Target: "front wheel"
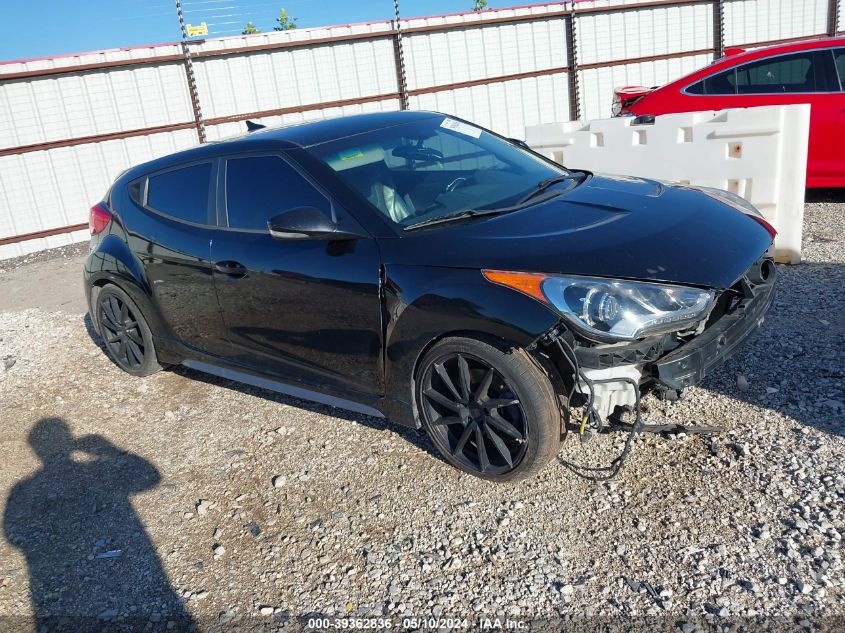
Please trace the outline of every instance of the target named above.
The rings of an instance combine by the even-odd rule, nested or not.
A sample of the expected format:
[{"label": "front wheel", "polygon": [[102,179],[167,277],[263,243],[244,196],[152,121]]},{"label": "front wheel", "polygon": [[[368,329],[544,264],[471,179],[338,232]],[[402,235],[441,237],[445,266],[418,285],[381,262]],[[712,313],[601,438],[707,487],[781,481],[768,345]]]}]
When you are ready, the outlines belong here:
[{"label": "front wheel", "polygon": [[522,349],[504,352],[482,341],[466,338],[449,338],[437,343],[425,356],[420,364],[416,382],[416,403],[421,422],[438,450],[447,462],[470,474],[493,481],[514,481],[534,476],[558,453],[560,445],[561,419],[558,399],[549,379],[538,365]]}]

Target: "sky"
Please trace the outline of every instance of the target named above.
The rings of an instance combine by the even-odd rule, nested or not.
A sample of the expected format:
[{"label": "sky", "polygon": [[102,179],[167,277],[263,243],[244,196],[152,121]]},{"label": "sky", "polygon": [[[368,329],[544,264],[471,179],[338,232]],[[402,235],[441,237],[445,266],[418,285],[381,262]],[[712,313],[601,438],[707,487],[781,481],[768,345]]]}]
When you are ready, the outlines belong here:
[{"label": "sky", "polygon": [[[65,54],[93,50],[134,46],[179,40],[180,32],[173,0],[0,0],[0,61]],[[245,23],[250,20],[263,31],[272,30],[276,18],[283,7],[296,18],[299,28],[389,19],[393,18],[393,0],[183,0],[186,22],[196,24],[205,21],[209,26],[209,37],[239,34]],[[409,17],[471,10],[474,0],[399,0],[402,17]],[[490,8],[527,4],[527,0],[487,0]]]}]

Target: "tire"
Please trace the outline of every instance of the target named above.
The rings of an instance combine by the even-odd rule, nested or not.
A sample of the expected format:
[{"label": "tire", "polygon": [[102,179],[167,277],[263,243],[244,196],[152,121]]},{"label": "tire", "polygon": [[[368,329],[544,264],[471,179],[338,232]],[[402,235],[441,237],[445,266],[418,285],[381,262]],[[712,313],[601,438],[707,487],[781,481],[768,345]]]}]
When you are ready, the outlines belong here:
[{"label": "tire", "polygon": [[482,341],[466,338],[447,338],[435,344],[420,362],[417,373],[415,398],[420,421],[440,454],[448,463],[465,472],[484,479],[499,482],[516,481],[534,476],[558,453],[560,447],[561,417],[558,398],[548,377],[537,363],[523,350],[502,351]]},{"label": "tire", "polygon": [[97,330],[104,342],[107,354],[116,365],[129,374],[141,377],[150,375],[162,369],[158,362],[150,329],[139,308],[121,288],[112,284],[106,284],[98,293],[95,300],[95,311],[94,320]]}]

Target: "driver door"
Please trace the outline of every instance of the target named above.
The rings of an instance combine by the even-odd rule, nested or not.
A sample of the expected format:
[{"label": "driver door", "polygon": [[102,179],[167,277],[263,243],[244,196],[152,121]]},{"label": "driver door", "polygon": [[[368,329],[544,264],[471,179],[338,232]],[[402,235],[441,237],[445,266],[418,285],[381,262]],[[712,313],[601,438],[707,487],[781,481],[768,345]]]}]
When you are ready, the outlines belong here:
[{"label": "driver door", "polygon": [[[363,395],[379,397],[384,393],[381,358],[380,259],[375,240],[368,238],[344,241],[314,239],[280,240],[271,236],[266,224],[271,217],[293,207],[312,206],[340,216],[344,213],[281,154],[230,156],[221,164],[218,205],[221,228],[212,240],[211,251],[214,264],[214,282],[233,361],[263,373],[273,373],[284,382],[352,398]],[[344,224],[358,226],[351,217],[343,217]]]}]

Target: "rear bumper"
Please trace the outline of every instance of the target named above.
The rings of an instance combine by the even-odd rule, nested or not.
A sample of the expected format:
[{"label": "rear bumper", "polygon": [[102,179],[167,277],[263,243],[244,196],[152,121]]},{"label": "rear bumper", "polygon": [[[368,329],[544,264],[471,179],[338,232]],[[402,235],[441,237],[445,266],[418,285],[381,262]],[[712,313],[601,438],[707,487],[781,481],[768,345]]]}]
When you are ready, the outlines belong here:
[{"label": "rear bumper", "polygon": [[743,343],[761,326],[774,297],[774,280],[766,285],[755,288],[754,296],[744,301],[732,312],[725,315],[696,338],[671,352],[653,363],[652,368],[658,382],[672,389],[680,390],[698,383],[738,351]]}]

